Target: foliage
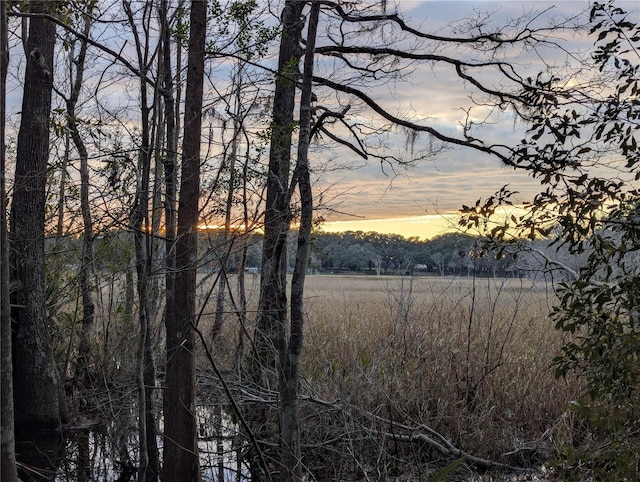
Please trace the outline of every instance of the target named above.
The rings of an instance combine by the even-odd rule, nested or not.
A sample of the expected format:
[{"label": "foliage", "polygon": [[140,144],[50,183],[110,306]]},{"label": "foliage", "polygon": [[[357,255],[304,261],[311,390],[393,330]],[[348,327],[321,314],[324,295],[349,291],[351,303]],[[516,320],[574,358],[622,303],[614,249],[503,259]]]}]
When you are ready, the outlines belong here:
[{"label": "foliage", "polygon": [[[557,285],[559,301],[552,313],[557,328],[573,335],[553,363],[558,377],[575,371],[586,379],[588,397],[577,405],[599,431],[605,445],[588,453],[589,463],[573,454],[565,460],[569,466],[615,477],[638,477],[635,459],[638,443],[637,426],[640,350],[640,266],[638,255],[640,248],[640,192],[637,188],[640,126],[639,120],[640,26],[612,2],[596,3],[590,9],[591,34],[597,37],[590,63],[585,63],[585,70],[592,76],[570,88],[569,79],[554,75],[526,79],[529,85],[521,93],[523,102],[528,106],[531,124],[526,137],[513,152],[513,167],[527,171],[541,182],[544,190],[535,197],[527,214],[511,219],[522,237],[551,236],[555,245],[568,248],[571,253],[585,253],[585,260],[570,280]],[[465,224],[478,225],[482,216],[492,213],[493,205],[487,203],[466,208]],[[505,190],[489,200],[507,205],[512,194]],[[506,223],[492,233],[505,237]]]},{"label": "foliage", "polygon": [[480,276],[511,276],[518,268],[511,256],[500,256],[497,251],[482,249],[481,238],[461,233],[447,233],[429,240],[422,240],[415,238],[405,238],[399,235],[357,231],[340,233],[316,233],[313,248],[313,255],[320,270],[363,272],[377,272],[379,267],[380,274],[409,274],[420,273],[424,274],[466,276],[473,274]]},{"label": "foliage", "polygon": [[209,10],[216,34],[210,36],[216,40],[211,41],[207,47],[208,52],[220,53],[228,48],[229,44],[235,43],[236,50],[235,55],[243,55],[249,60],[255,57],[262,57],[267,53],[269,45],[277,36],[279,30],[278,26],[268,26],[259,16],[259,3],[255,0],[233,0],[224,5],[219,0],[209,3]]}]

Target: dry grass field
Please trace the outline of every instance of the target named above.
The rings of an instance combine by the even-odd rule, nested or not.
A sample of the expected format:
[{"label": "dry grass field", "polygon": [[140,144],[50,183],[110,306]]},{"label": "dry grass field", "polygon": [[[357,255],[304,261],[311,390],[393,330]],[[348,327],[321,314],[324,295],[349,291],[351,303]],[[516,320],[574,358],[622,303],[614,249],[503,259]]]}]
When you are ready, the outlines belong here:
[{"label": "dry grass field", "polygon": [[546,283],[515,279],[386,278],[337,276],[312,276],[308,278],[306,309],[308,316],[303,372],[312,386],[326,397],[348,397],[351,403],[375,413],[397,415],[405,425],[431,427],[468,452],[503,460],[506,453],[513,463],[525,463],[552,455],[556,444],[567,442],[568,404],[577,394],[577,385],[553,378],[550,360],[558,354],[562,339],[547,316],[555,297]]},{"label": "dry grass field", "polygon": [[[442,440],[467,453],[511,466],[536,467],[556,457],[558,447],[571,443],[577,428],[568,406],[579,394],[577,382],[555,379],[549,362],[558,354],[563,340],[547,316],[556,298],[548,284],[522,279],[345,276],[340,275],[316,275],[307,277],[305,309],[307,316],[302,374],[304,379],[301,404],[303,443],[318,464],[333,464],[333,474],[351,470],[344,465],[355,457],[361,473],[369,471],[379,479],[392,478],[394,474],[407,473],[408,467],[442,466],[448,459],[428,446],[416,448],[417,434],[431,434],[431,440]],[[229,318],[223,346],[232,347],[236,323]],[[255,295],[257,278],[249,276],[247,286]],[[335,446],[333,455],[326,455],[327,447]]]},{"label": "dry grass field", "polygon": [[[515,467],[539,467],[557,457],[559,448],[584,443],[589,433],[568,408],[581,391],[576,380],[555,379],[550,364],[562,345],[562,336],[547,316],[556,299],[550,285],[525,279],[512,279],[315,275],[307,277],[305,301],[305,344],[302,357],[300,413],[304,463],[316,480],[335,480],[346,474],[355,480],[424,480],[460,457],[438,448],[454,448],[466,454],[503,465],[488,467],[508,474]],[[100,328],[96,346],[106,378],[119,383],[128,397],[132,397],[137,326],[132,312],[127,315],[124,278],[103,285],[100,294]],[[218,367],[227,374],[240,402],[253,403],[235,369],[239,333],[244,332],[244,355],[248,353],[259,288],[259,274],[246,274],[247,316],[244,330],[239,329],[239,316],[228,304],[222,329],[214,343],[210,343],[216,304],[215,276],[200,275],[198,298],[202,304],[200,326]],[[226,396],[219,389],[208,360],[202,355],[199,366],[200,402],[226,407]],[[59,356],[71,367],[68,347],[74,332],[58,334]],[[162,373],[163,343],[160,304],[156,321],[158,365]],[[477,475],[479,464],[466,463],[456,473],[460,481]],[[275,388],[263,398],[274,406]],[[230,278],[231,292],[236,293],[236,279]]]},{"label": "dry grass field", "polygon": [[[359,478],[389,480],[410,474],[410,480],[419,480],[456,459],[430,442],[457,448],[467,454],[514,467],[538,467],[557,457],[559,448],[583,443],[588,431],[567,408],[581,393],[577,381],[554,378],[550,362],[560,352],[563,335],[555,330],[548,315],[556,299],[550,285],[525,279],[455,278],[328,275],[307,276],[305,303],[306,319],[300,409],[303,450],[309,469],[320,481],[324,470],[329,480],[337,474],[358,474]],[[125,383],[134,372],[136,323],[122,306],[124,296],[123,279],[102,289],[103,325],[97,345],[105,368]],[[240,319],[228,305],[221,333],[211,347],[217,365],[233,378]],[[200,327],[209,343],[215,314],[216,296],[215,275],[207,278],[201,273],[198,299],[202,302]],[[243,350],[247,355],[259,289],[259,274],[246,274],[247,311]],[[199,380],[210,387],[217,384],[205,356],[200,360]],[[156,323],[159,369],[163,369],[161,305]],[[231,291],[235,293],[237,281],[231,277]],[[60,356],[69,358],[63,342]]]}]

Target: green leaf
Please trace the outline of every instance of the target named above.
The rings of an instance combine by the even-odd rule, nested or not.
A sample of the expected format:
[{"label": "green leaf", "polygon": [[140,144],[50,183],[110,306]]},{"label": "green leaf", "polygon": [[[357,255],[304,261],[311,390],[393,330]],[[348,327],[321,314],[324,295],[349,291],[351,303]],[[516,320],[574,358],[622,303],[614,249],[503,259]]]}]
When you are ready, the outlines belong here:
[{"label": "green leaf", "polygon": [[438,482],[446,480],[450,475],[468,459],[468,455],[464,455],[444,468],[433,474],[429,478],[429,482]]}]

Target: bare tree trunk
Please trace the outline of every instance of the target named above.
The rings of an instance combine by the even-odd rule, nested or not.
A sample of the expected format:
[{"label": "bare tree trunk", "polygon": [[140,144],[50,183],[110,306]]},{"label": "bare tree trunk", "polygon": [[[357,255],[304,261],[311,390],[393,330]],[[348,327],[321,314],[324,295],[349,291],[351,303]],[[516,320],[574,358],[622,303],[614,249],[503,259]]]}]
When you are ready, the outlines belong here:
[{"label": "bare tree trunk", "polygon": [[[61,404],[64,400],[61,395],[58,373],[53,356],[52,343],[46,306],[44,260],[44,234],[46,173],[49,154],[49,135],[53,70],[53,56],[55,41],[55,24],[42,18],[34,17],[30,22],[27,44],[27,59],[21,121],[18,137],[14,195],[12,206],[10,239],[12,244],[11,275],[19,285],[13,302],[12,317],[16,324],[13,342],[14,394],[15,406],[21,409],[15,412],[16,429],[60,430],[61,420]],[[31,11],[35,13],[46,12],[51,6],[46,2],[31,2]]]},{"label": "bare tree trunk", "polygon": [[[66,197],[67,172],[70,153],[70,135],[67,129],[65,133],[65,145],[63,161],[60,170],[61,174],[58,198],[58,208],[57,217],[58,219],[56,233],[59,242],[64,234],[65,195]],[[71,55],[69,59],[69,64],[72,65],[73,61]]]},{"label": "bare tree trunk", "polygon": [[303,342],[304,314],[304,286],[310,249],[310,240],[313,218],[313,202],[308,157],[310,139],[312,86],[314,52],[320,7],[320,2],[313,2],[308,22],[299,121],[300,125],[297,156],[296,173],[300,196],[301,210],[297,249],[291,289],[291,316],[290,335],[286,352],[282,362],[280,385],[280,403],[281,449],[284,467],[281,473],[281,482],[300,481],[302,477],[302,471],[298,409],[299,366]]},{"label": "bare tree trunk", "polygon": [[174,88],[171,58],[171,34],[168,15],[168,0],[162,0],[159,13],[161,25],[162,59],[162,92],[164,103],[165,128],[166,148],[164,158],[164,171],[165,193],[164,209],[165,215],[165,295],[166,299],[164,316],[165,324],[174,317],[173,311],[174,307],[175,285],[175,247],[176,224],[177,140],[177,131],[176,120],[177,114],[174,97]]},{"label": "bare tree trunk", "polygon": [[235,308],[239,310],[239,318],[238,336],[236,348],[234,355],[235,368],[240,376],[242,372],[244,353],[244,342],[247,324],[247,301],[245,281],[245,272],[250,238],[249,227],[249,196],[247,187],[248,181],[248,171],[250,159],[249,148],[249,142],[247,142],[247,149],[243,166],[242,182],[243,216],[243,233],[237,272],[237,286],[238,306]]},{"label": "bare tree trunk", "polygon": [[150,255],[147,251],[148,221],[147,217],[148,211],[148,201],[149,171],[146,163],[148,154],[142,147],[139,154],[139,174],[143,178],[138,180],[138,193],[136,201],[137,205],[132,217],[132,224],[135,248],[135,262],[137,278],[137,291],[139,303],[138,319],[139,323],[139,333],[137,357],[138,362],[137,371],[139,429],[140,459],[139,463],[138,480],[140,482],[146,479],[146,472],[149,463],[147,441],[146,412],[146,394],[144,378],[145,368],[145,348],[147,343],[149,303],[148,297],[150,269],[149,263]]},{"label": "bare tree trunk", "polygon": [[[287,236],[290,230],[289,183],[296,86],[298,75],[298,63],[301,56],[300,37],[305,22],[301,14],[307,2],[296,0],[286,0],[281,17],[282,28],[278,64],[278,75],[275,84],[266,195],[260,289],[260,294],[252,354],[249,366],[249,375],[255,383],[274,389],[278,382],[277,371],[283,361],[282,357],[286,351],[287,297],[287,263],[286,254]],[[258,413],[252,414],[263,427],[255,433],[263,441],[270,439],[272,443],[277,443],[278,425],[267,407],[260,407]],[[253,477],[260,477],[260,467],[256,466],[251,468]],[[263,450],[269,450],[266,443]]]},{"label": "bare tree trunk", "polygon": [[0,9],[0,178],[0,310],[0,347],[1,367],[0,388],[1,392],[0,401],[1,420],[0,449],[0,480],[7,482],[13,482],[17,480],[17,473],[15,455],[14,422],[13,399],[11,325],[9,282],[9,245],[6,214],[6,186],[5,182],[6,166],[5,151],[6,93],[6,79],[8,70],[9,56],[6,2],[0,2]]},{"label": "bare tree trunk", "polygon": [[[155,387],[155,362],[153,357],[151,321],[153,320],[150,297],[151,291],[152,239],[150,232],[149,207],[151,164],[151,141],[150,108],[148,103],[147,84],[145,79],[140,77],[141,141],[139,153],[136,204],[132,214],[132,224],[136,259],[137,289],[139,304],[138,318],[140,327],[137,353],[138,363],[137,381],[138,389],[138,427],[140,448],[138,474],[139,482],[157,480],[159,473],[159,459],[156,436],[156,429],[153,408],[153,391]],[[143,77],[148,67],[148,38],[140,39],[129,1],[123,2],[134,35],[139,67]],[[148,24],[152,10],[152,2],[145,2],[142,7],[143,22]]]},{"label": "bare tree trunk", "polygon": [[167,355],[165,405],[165,424],[163,480],[200,481],[201,477],[199,468],[195,389],[195,333],[192,327],[196,317],[197,230],[199,211],[201,132],[203,93],[206,25],[207,21],[207,2],[192,0],[191,6],[185,113],[181,178],[176,247],[176,273],[173,317],[167,320]]},{"label": "bare tree trunk", "polygon": [[[91,342],[91,335],[94,323],[94,314],[95,310],[91,285],[91,278],[93,262],[93,226],[89,201],[89,179],[88,152],[78,129],[77,119],[75,111],[83,81],[84,73],[84,66],[88,44],[86,40],[81,39],[78,57],[70,62],[75,68],[75,77],[72,82],[70,97],[66,100],[68,130],[80,158],[80,176],[81,180],[80,193],[81,210],[83,221],[83,243],[80,272],[80,286],[82,298],[83,313],[81,339],[79,345],[79,354],[76,366],[80,369],[77,375],[84,384],[88,382]],[[87,12],[84,17],[84,27],[83,34],[88,37],[91,25],[91,12]]]},{"label": "bare tree trunk", "polygon": [[225,246],[225,254],[221,261],[220,265],[222,272],[218,282],[218,290],[216,302],[216,309],[214,323],[212,333],[212,339],[215,339],[222,327],[224,318],[227,284],[228,286],[227,269],[229,254],[232,250],[232,243],[236,240],[232,237],[231,230],[231,221],[236,179],[235,172],[238,147],[241,125],[240,117],[241,109],[242,64],[239,64],[234,83],[236,89],[233,124],[233,131],[231,143],[231,150],[226,163],[229,174],[228,188],[225,209],[225,216],[223,245]]},{"label": "bare tree trunk", "polygon": [[[177,172],[177,148],[178,134],[176,125],[178,113],[174,96],[174,88],[171,58],[171,33],[169,24],[168,1],[162,0],[159,7],[159,16],[161,24],[162,60],[162,93],[164,104],[165,137],[166,147],[163,160],[164,164],[164,170],[165,198],[164,202],[165,224],[165,300],[164,321],[167,335],[175,324],[175,278],[176,264],[175,247],[177,223],[176,196]],[[165,415],[165,434],[166,432],[166,415],[169,411],[167,407],[169,397],[165,394],[163,400],[163,408]],[[168,470],[163,467],[163,475]]]},{"label": "bare tree trunk", "polygon": [[288,189],[290,169],[292,134],[294,128],[293,115],[298,72],[297,63],[301,55],[300,34],[303,27],[302,12],[306,2],[295,0],[286,0],[282,15],[283,31],[280,44],[278,71],[273,103],[273,117],[267,181],[260,295],[254,343],[253,364],[254,377],[266,384],[266,372],[275,373],[279,345],[283,345],[287,318],[286,276],[287,272],[286,253],[286,242],[290,224],[290,217]]}]

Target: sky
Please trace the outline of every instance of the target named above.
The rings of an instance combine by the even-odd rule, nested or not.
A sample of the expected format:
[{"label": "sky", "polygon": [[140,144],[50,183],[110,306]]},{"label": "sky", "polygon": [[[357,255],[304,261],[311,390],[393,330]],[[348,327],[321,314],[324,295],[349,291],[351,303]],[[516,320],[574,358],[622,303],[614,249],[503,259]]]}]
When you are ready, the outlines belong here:
[{"label": "sky", "polygon": [[[478,198],[490,196],[506,184],[511,191],[518,191],[517,201],[524,203],[540,190],[538,182],[501,164],[499,160],[468,149],[445,149],[437,154],[413,161],[431,147],[438,147],[428,135],[421,134],[413,139],[406,130],[390,128],[366,109],[353,105],[349,113],[351,122],[380,129],[383,133],[366,139],[377,154],[389,154],[408,165],[371,158],[365,161],[346,149],[328,148],[325,139],[312,146],[310,154],[315,175],[314,188],[318,215],[325,219],[321,229],[329,232],[350,230],[373,231],[429,238],[457,228],[457,213],[463,204],[473,204]],[[406,67],[401,77],[370,80],[360,88],[395,115],[419,123],[435,127],[447,135],[459,136],[467,116],[476,123],[474,135],[492,142],[513,144],[522,138],[523,129],[509,112],[497,112],[478,104],[479,99],[468,83],[462,83],[450,66],[415,63]],[[484,31],[507,27],[523,16],[535,16],[531,27],[547,26],[549,21],[574,16],[588,8],[588,0],[540,1],[475,1],[387,0],[387,12],[399,11],[409,25],[427,32],[453,36],[459,35],[469,21],[482,21]],[[500,51],[524,75],[536,75],[547,64],[562,65],[567,59],[556,51],[541,47],[527,52]],[[99,96],[102,102],[120,106],[121,111],[136,112],[137,98],[126,91],[122,67],[112,68]],[[316,59],[316,74],[345,82],[355,82],[337,60]],[[587,56],[593,40],[564,33],[555,35],[556,43],[568,51]],[[17,52],[11,58],[15,79],[8,93],[9,112],[19,112],[21,93],[19,87],[21,54]],[[103,41],[111,41],[114,49],[133,58],[134,53],[131,43],[106,30],[95,34]],[[483,52],[445,49],[437,52],[470,60],[482,60]],[[394,32],[385,31],[386,39],[362,37],[363,45],[384,45],[394,39]],[[336,108],[352,100],[327,96],[318,90],[320,100]],[[405,40],[404,46],[414,47],[417,52],[433,53],[433,46]],[[639,2],[617,1],[618,5],[640,17]],[[320,26],[318,45],[331,33],[326,24]],[[499,80],[489,72],[483,72],[483,78],[499,87]],[[128,86],[135,89],[135,82],[129,75]],[[275,55],[265,62],[275,63]],[[381,2],[370,0],[372,5]]]},{"label": "sky", "polygon": [[[336,212],[331,212],[324,227],[325,231],[368,230],[429,238],[456,228],[457,212],[463,204],[475,203],[478,198],[490,196],[506,184],[513,191],[518,191],[517,202],[527,202],[541,189],[539,183],[525,174],[506,167],[497,159],[481,155],[469,149],[456,149],[443,152],[432,159],[420,161],[412,168],[382,169],[380,163],[354,163],[354,168],[341,174],[340,181],[327,197],[337,205]],[[513,144],[521,139],[523,126],[517,124],[508,112],[497,115],[473,103],[470,98],[472,90],[457,79],[450,69],[419,65],[406,82],[396,82],[376,89],[377,96],[398,112],[429,123],[449,134],[459,133],[469,107],[473,119],[479,122],[486,118],[486,124],[477,130],[478,136]],[[534,25],[542,25],[550,20],[573,16],[589,7],[589,2],[580,0],[552,2],[522,1],[494,2],[444,1],[421,1],[401,0],[399,6],[412,26],[443,34],[451,33],[451,21],[482,17],[488,25],[503,26],[520,16],[541,13]],[[505,53],[522,73],[534,75],[544,68],[543,62],[560,65],[567,59],[551,49],[541,49],[537,52]],[[594,40],[569,34],[556,35],[557,44],[570,51],[586,55]],[[402,158],[411,158],[411,151],[405,147],[406,133],[391,133],[392,144]],[[640,5],[636,2],[615,2],[635,15],[640,15]],[[422,136],[416,143],[424,145],[429,140]]]}]

